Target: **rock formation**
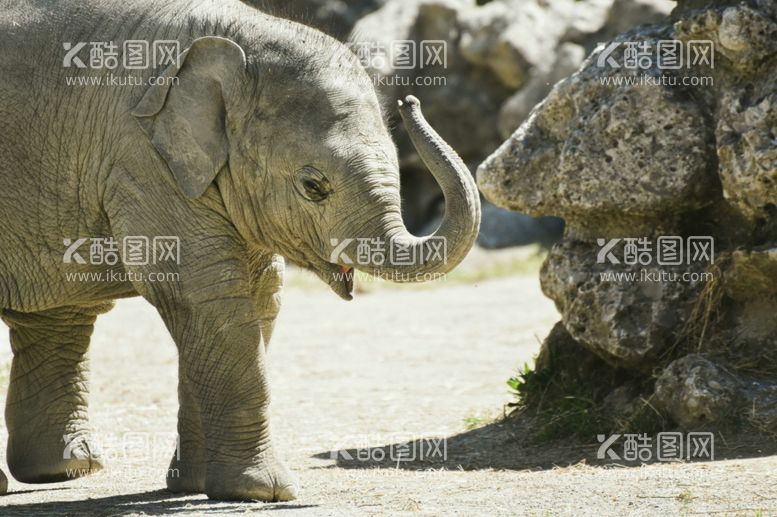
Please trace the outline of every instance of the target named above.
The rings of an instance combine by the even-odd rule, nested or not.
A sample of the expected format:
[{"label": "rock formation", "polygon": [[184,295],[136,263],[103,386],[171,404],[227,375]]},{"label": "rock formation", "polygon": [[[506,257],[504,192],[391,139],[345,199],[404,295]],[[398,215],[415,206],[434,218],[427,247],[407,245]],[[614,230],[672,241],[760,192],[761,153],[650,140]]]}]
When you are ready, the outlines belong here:
[{"label": "rock formation", "polygon": [[777,4],[768,0],[680,2],[667,22],[634,28],[597,47],[574,74],[558,83],[507,141],[480,166],[476,175],[483,194],[496,205],[535,216],[561,215],[566,221],[565,237],[551,251],[541,272],[542,289],[562,313],[563,330],[552,333],[542,348],[553,348],[555,339],[573,339],[582,355],[592,353],[626,376],[609,389],[622,394],[625,385],[640,387],[629,392],[634,400],[646,400],[679,427],[705,429],[745,420],[760,429],[777,432]]}]

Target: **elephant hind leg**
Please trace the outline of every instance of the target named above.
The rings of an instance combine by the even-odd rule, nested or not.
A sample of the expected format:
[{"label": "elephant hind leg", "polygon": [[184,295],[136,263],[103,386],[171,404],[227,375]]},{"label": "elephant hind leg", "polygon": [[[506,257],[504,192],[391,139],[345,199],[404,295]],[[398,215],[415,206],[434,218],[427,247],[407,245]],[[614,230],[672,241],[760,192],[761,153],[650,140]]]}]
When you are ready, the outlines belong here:
[{"label": "elephant hind leg", "polygon": [[33,313],[23,313],[7,310],[2,311],[2,318],[10,328],[11,345],[14,354],[6,406],[6,421],[9,434],[7,452],[7,459],[11,474],[18,480],[27,483],[39,483],[65,481],[86,475],[102,469],[102,465],[89,443],[88,418],[88,362],[86,354],[96,317],[112,307],[109,303],[85,307],[64,307]]}]

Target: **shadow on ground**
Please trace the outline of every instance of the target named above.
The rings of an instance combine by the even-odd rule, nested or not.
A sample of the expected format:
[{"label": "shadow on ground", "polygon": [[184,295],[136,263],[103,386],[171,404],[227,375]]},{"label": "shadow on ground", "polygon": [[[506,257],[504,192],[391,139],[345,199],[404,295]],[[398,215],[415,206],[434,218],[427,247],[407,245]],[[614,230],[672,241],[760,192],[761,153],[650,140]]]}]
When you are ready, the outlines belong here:
[{"label": "shadow on ground", "polygon": [[[312,457],[319,459],[336,460],[336,464],[321,468],[366,469],[383,468],[413,470],[441,469],[450,470],[478,470],[487,469],[510,470],[543,470],[585,463],[591,465],[635,467],[658,462],[654,459],[646,461],[628,461],[596,458],[600,445],[595,436],[587,443],[581,440],[556,441],[534,444],[528,439],[531,423],[512,420],[507,419],[452,436],[443,438],[439,437],[420,438],[411,442],[393,443],[381,446],[338,450],[319,453]],[[716,432],[713,441],[713,460],[753,458],[777,455],[777,442],[773,437],[753,435],[752,433],[732,434]],[[656,444],[656,436],[651,436],[652,443]]]},{"label": "shadow on ground", "polygon": [[[213,501],[201,496],[201,499],[192,499],[181,494],[175,494],[165,490],[153,490],[153,491],[94,498],[81,501],[50,501],[42,503],[34,503],[2,506],[2,496],[0,496],[1,513],[4,517],[25,516],[100,515],[109,516],[129,513],[145,515],[174,514],[178,513],[199,514],[232,514],[245,512],[245,503]],[[273,503],[259,506],[252,503],[251,512],[268,511],[279,511],[315,507],[315,505],[303,505],[291,503]]]}]

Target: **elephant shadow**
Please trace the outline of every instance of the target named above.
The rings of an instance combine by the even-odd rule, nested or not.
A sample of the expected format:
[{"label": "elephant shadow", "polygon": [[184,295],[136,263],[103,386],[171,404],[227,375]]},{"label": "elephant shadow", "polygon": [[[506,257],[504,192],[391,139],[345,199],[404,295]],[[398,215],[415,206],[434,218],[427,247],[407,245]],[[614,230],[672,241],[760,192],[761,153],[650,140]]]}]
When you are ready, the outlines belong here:
[{"label": "elephant shadow", "polygon": [[[412,471],[453,470],[546,470],[580,464],[636,468],[659,462],[657,458],[629,461],[604,455],[602,459],[600,450],[601,444],[594,435],[589,439],[559,439],[540,443],[530,440],[530,422],[516,421],[510,418],[447,437],[421,437],[414,440],[360,448],[351,448],[321,452],[312,456],[317,459],[334,460],[334,464],[323,465],[316,468],[371,469],[402,469]],[[746,434],[720,436],[715,441],[713,458],[692,459],[688,461],[714,461],[763,457],[777,455],[777,442]]]},{"label": "elephant shadow", "polygon": [[211,501],[203,495],[196,499],[162,489],[136,493],[100,497],[77,501],[52,501],[37,503],[30,503],[4,506],[0,512],[5,517],[25,516],[86,515],[122,515],[126,513],[149,515],[157,515],[182,513],[204,515],[242,513],[246,511],[246,505],[250,504],[251,511],[272,511],[302,509],[316,506],[290,503],[277,503],[260,505],[244,502]]},{"label": "elephant shadow", "polygon": [[500,421],[451,436],[443,437],[420,437],[413,440],[359,448],[355,447],[318,453],[312,457],[319,459],[336,461],[320,468],[371,469],[379,468],[421,471],[430,470],[466,470],[499,469],[509,470],[544,469],[566,464],[574,464],[597,450],[591,444],[578,444],[559,449],[551,456],[548,447],[536,448],[526,444],[511,424]]}]

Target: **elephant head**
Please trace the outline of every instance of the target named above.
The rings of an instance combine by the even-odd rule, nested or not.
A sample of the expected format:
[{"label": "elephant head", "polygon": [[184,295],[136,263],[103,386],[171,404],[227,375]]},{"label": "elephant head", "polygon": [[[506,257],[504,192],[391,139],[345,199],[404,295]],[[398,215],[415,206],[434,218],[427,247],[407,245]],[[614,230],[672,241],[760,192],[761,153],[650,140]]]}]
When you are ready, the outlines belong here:
[{"label": "elephant head", "polygon": [[[249,244],[272,250],[315,273],[344,299],[352,298],[353,267],[399,281],[419,281],[451,270],[464,258],[475,240],[480,220],[480,200],[473,178],[464,163],[423,118],[418,100],[411,96],[399,103],[399,110],[418,153],[441,186],[446,202],[446,214],[436,234],[421,238],[410,235],[402,221],[398,160],[372,81],[349,50],[332,39],[319,34],[314,41],[286,42],[255,40],[241,46],[228,38],[201,37],[149,88],[132,112],[169,168],[182,193],[193,200],[216,188],[236,228]],[[384,255],[375,253],[370,261],[357,260],[359,244],[366,242],[384,246]],[[403,252],[404,261],[391,261],[392,245]]]}]

